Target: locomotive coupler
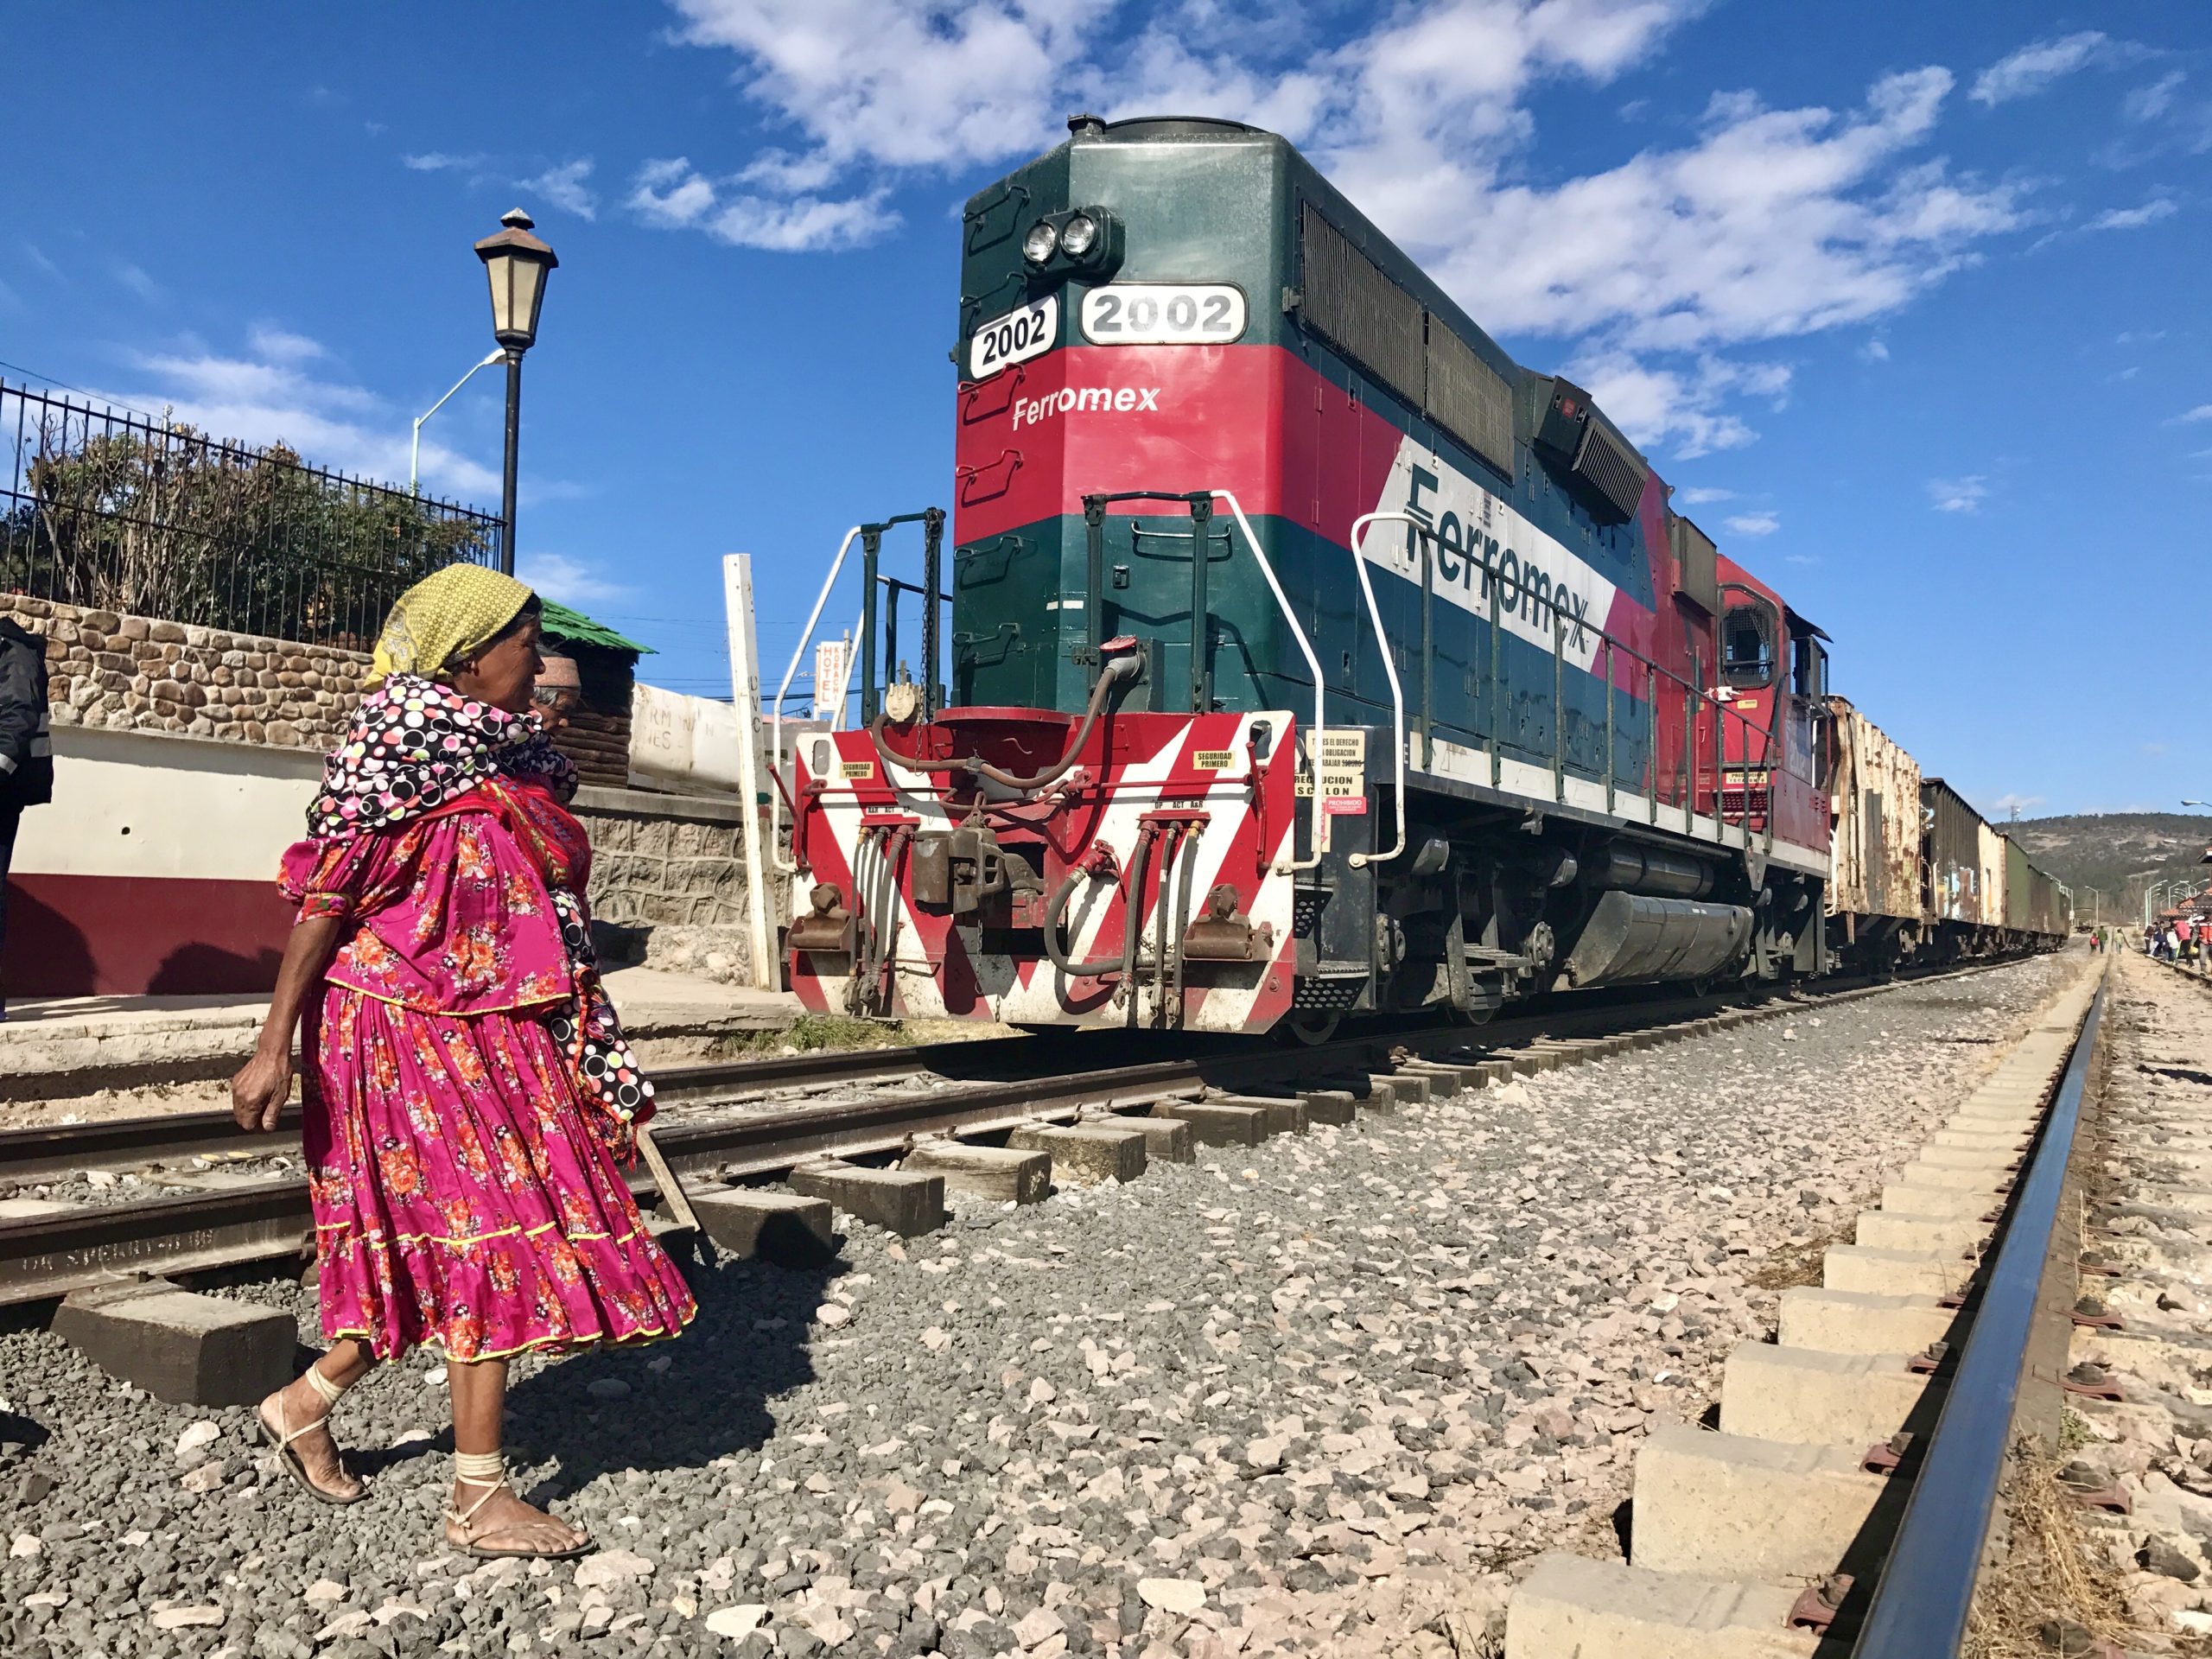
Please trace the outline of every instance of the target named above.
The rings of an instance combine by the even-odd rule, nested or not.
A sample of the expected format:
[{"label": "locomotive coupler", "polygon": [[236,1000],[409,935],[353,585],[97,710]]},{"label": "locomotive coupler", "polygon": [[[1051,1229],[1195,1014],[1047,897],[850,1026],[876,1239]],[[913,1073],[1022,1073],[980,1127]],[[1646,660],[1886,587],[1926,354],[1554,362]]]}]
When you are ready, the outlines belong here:
[{"label": "locomotive coupler", "polygon": [[810,893],[811,913],[791,923],[786,940],[791,950],[851,955],[855,944],[853,919],[845,905],[841,889],[833,883],[817,884]]},{"label": "locomotive coupler", "polygon": [[913,839],[908,866],[911,896],[915,903],[963,916],[976,911],[986,899],[1037,887],[1038,884],[1020,860],[1008,860],[990,827],[965,823],[952,830],[920,832]]},{"label": "locomotive coupler", "polygon": [[1201,914],[1190,923],[1184,935],[1182,954],[1189,961],[1247,962],[1271,960],[1274,953],[1273,924],[1253,925],[1248,917],[1236,911],[1237,893],[1226,883],[1216,886],[1208,894]]}]

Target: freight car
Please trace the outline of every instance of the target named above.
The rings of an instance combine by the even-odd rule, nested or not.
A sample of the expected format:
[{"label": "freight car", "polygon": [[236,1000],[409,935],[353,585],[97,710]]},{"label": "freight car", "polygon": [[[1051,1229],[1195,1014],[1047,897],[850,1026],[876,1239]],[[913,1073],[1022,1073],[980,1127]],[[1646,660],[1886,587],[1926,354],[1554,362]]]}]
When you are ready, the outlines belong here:
[{"label": "freight car", "polygon": [[1831,877],[1825,892],[1830,949],[1838,961],[1879,971],[1916,955],[1922,944],[1924,918],[1923,781],[1919,766],[1911,756],[1842,696],[1830,696],[1826,709],[1823,767],[1832,805]]},{"label": "freight car", "polygon": [[[810,637],[855,543],[861,550],[858,727],[799,738],[791,766],[790,980],[809,1005],[865,1014],[984,1016],[1014,1023],[1324,1033],[1342,1014],[1445,1008],[1474,1019],[1535,990],[1673,980],[1772,979],[1826,968],[1830,804],[1815,775],[1814,721],[1826,693],[1826,636],[1669,505],[1669,487],[1581,387],[1520,366],[1280,137],[1224,120],[1075,121],[1068,142],[970,199],[963,218],[954,537],[948,591],[939,510],[855,526],[831,564],[806,630]],[[885,537],[911,522],[924,541],[918,582],[884,572]],[[899,658],[899,606],[919,601],[918,677]]]}]

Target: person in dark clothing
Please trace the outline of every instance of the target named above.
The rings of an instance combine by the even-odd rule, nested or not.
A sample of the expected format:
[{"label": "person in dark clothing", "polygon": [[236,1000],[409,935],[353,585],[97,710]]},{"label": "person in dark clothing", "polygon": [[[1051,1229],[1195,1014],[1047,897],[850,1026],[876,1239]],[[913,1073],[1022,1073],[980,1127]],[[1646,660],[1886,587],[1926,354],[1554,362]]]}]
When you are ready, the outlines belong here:
[{"label": "person in dark clothing", "polygon": [[51,801],[53,771],[44,639],[0,614],[0,1020],[6,1018],[5,947],[7,926],[7,879],[22,809]]}]

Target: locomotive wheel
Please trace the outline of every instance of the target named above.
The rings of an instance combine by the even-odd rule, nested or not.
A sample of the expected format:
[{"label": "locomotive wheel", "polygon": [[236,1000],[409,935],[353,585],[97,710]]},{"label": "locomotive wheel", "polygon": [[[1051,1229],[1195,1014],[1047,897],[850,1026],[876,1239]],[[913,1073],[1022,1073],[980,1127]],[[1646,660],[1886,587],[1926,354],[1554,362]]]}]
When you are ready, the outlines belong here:
[{"label": "locomotive wheel", "polygon": [[1294,1043],[1306,1046],[1313,1046],[1326,1042],[1334,1035],[1340,1020],[1339,1014],[1307,1011],[1292,1014],[1281,1027]]}]

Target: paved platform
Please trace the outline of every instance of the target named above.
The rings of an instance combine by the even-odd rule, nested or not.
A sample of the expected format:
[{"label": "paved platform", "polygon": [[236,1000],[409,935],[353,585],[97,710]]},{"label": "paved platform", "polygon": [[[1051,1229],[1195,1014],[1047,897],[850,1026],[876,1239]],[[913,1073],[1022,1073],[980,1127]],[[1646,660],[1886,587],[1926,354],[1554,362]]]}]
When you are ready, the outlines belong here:
[{"label": "paved platform", "polygon": [[[269,1006],[266,999],[221,996],[90,996],[13,1001],[0,1032],[0,1093],[13,1098],[47,1097],[107,1089],[181,1082],[228,1075],[249,1053]],[[725,984],[702,976],[630,966],[608,972],[606,982],[629,1032],[648,1064],[703,1058],[721,1036],[786,1026],[802,1011],[794,995]]]}]

